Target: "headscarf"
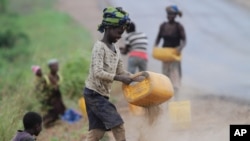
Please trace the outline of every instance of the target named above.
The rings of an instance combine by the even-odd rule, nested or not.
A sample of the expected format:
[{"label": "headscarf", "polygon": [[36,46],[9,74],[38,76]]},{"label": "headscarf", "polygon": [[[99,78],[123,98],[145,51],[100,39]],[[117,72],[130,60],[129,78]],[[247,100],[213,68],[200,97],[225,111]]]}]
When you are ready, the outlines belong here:
[{"label": "headscarf", "polygon": [[166,8],[166,12],[169,13],[174,13],[180,16],[181,17],[182,16],[182,12],[180,11],[176,5],[172,5],[167,7]]},{"label": "headscarf", "polygon": [[99,30],[102,34],[103,33],[105,28],[108,26],[116,27],[123,26],[125,27],[123,28],[127,28],[129,25],[130,21],[129,14],[120,7],[108,7],[103,10],[103,18],[102,22],[98,27],[98,32]]},{"label": "headscarf", "polygon": [[41,68],[40,66],[36,65],[35,65],[31,67],[33,73],[36,74],[38,70],[42,69]]},{"label": "headscarf", "polygon": [[58,60],[56,59],[50,59],[48,62],[48,66],[55,64],[59,63],[58,62]]}]

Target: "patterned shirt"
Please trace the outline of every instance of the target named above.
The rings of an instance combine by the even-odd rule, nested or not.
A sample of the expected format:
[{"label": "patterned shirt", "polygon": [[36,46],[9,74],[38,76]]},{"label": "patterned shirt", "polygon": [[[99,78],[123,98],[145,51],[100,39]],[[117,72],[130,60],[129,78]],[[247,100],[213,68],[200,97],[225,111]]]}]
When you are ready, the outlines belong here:
[{"label": "patterned shirt", "polygon": [[95,91],[101,94],[101,95],[109,97],[110,95],[111,90],[111,86],[114,80],[114,76],[116,75],[123,74],[130,74],[126,71],[125,71],[123,66],[122,59],[120,54],[120,50],[116,47],[115,48],[116,53],[111,50],[106,44],[101,41],[97,41],[94,45],[93,49],[92,50],[92,59],[89,70],[89,74],[87,78],[85,83],[86,87]]}]

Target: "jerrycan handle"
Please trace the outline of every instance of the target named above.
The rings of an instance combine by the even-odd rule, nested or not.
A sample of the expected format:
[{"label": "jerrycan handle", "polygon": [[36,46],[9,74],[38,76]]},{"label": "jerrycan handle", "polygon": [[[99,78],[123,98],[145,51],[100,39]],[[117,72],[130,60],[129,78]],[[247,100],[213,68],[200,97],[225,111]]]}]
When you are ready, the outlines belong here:
[{"label": "jerrycan handle", "polygon": [[140,82],[149,77],[149,73],[145,71],[141,71],[143,72],[139,72],[131,76],[131,80],[132,78],[134,82]]}]

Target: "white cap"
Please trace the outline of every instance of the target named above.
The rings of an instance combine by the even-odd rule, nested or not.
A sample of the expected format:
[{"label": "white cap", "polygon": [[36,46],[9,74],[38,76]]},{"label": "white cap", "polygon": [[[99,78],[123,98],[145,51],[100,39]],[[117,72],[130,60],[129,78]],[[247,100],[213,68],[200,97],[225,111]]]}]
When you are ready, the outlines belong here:
[{"label": "white cap", "polygon": [[50,59],[48,62],[48,64],[49,66],[53,64],[57,64],[58,62],[58,60],[56,59]]}]

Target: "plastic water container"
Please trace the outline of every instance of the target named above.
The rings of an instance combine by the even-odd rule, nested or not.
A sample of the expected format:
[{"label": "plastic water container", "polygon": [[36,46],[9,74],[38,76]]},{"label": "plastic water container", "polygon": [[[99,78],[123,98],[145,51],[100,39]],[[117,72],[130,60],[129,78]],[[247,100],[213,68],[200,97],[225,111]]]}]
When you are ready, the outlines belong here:
[{"label": "plastic water container", "polygon": [[143,115],[145,111],[144,111],[143,107],[134,105],[132,104],[127,105],[129,106],[129,110],[131,114],[138,116]]},{"label": "plastic water container", "polygon": [[171,48],[167,47],[161,48],[163,47],[155,47],[153,48],[153,52],[152,54],[154,58],[158,60],[167,62],[170,61],[180,61],[181,59],[181,55],[177,50],[176,48]]},{"label": "plastic water container", "polygon": [[144,72],[140,72],[134,75],[136,76],[136,77],[141,75],[146,77],[142,80],[143,81],[131,83],[130,85],[122,84],[123,93],[127,101],[131,104],[139,106],[148,107],[146,106],[158,105],[168,100],[172,97],[174,92],[172,84],[169,78],[163,74],[147,71]]},{"label": "plastic water container", "polygon": [[171,122],[174,126],[175,127],[181,129],[190,127],[191,123],[191,105],[189,100],[184,100],[186,101],[175,101],[169,102],[168,109],[169,114]]},{"label": "plastic water container", "polygon": [[83,96],[78,100],[78,104],[84,117],[87,118],[87,113],[85,101],[84,97]]}]

